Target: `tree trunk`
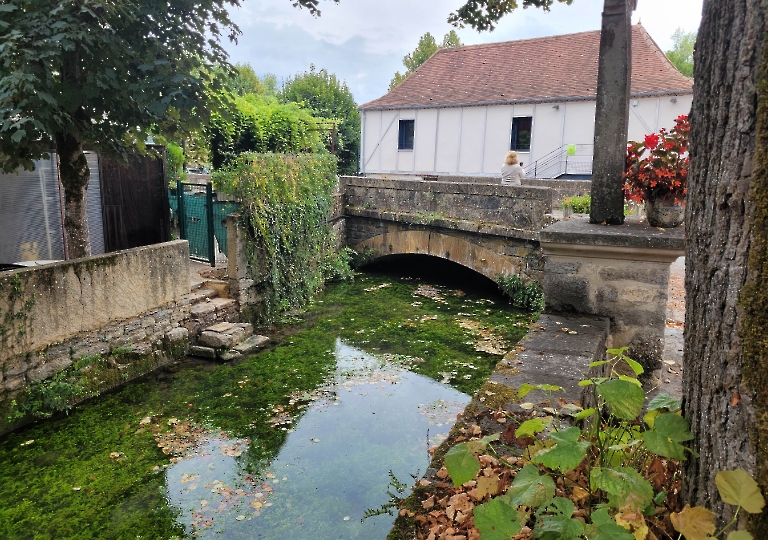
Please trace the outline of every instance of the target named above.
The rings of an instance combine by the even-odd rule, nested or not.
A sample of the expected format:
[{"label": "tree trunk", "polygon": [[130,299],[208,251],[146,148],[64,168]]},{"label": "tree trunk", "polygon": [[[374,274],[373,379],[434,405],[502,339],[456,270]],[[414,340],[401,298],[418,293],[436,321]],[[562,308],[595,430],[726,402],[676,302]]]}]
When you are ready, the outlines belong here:
[{"label": "tree trunk", "polygon": [[[765,23],[768,17],[767,0],[705,0],[695,54],[695,79],[691,129],[689,192],[686,213],[686,311],[683,390],[685,415],[691,423],[695,438],[693,446],[701,458],[686,461],[684,491],[685,501],[711,508],[721,520],[730,520],[735,509],[720,502],[714,481],[717,471],[741,468],[756,476],[764,493],[768,492],[768,366],[768,340],[768,267],[765,248],[768,231],[768,189],[766,177],[767,136]],[[756,538],[768,538],[768,514],[760,514],[749,525]],[[758,112],[758,98],[763,102]]]},{"label": "tree trunk", "polygon": [[631,44],[632,38],[631,15],[635,0],[605,0],[602,16],[597,88],[594,145],[593,174],[591,193],[590,223],[622,224],[624,220],[623,174],[626,164],[626,155],[631,75]]},{"label": "tree trunk", "polygon": [[65,195],[65,214],[64,225],[69,258],[79,258],[89,256],[90,252],[87,217],[86,193],[90,175],[87,160],[83,151],[82,141],[73,133],[57,134],[56,141],[56,148],[59,159],[59,171]]}]

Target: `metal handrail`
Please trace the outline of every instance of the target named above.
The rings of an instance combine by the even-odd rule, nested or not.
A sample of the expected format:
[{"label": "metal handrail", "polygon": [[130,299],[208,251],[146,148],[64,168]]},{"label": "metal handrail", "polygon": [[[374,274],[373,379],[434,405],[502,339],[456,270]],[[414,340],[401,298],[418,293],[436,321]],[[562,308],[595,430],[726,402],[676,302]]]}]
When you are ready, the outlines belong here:
[{"label": "metal handrail", "polygon": [[[542,157],[524,169],[526,176],[533,178],[557,178],[566,174],[591,174],[592,170],[592,144],[576,144],[576,153],[581,149],[583,153],[568,154],[568,149],[570,145],[563,145]],[[589,148],[589,152],[584,152],[584,148]]]}]

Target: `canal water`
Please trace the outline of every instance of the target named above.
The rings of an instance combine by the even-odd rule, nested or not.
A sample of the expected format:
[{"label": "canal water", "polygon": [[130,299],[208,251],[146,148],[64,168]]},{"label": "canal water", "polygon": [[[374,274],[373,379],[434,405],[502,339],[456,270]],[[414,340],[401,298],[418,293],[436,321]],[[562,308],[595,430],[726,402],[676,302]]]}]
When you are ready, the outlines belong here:
[{"label": "canal water", "polygon": [[428,448],[441,442],[473,393],[484,383],[498,359],[526,333],[532,315],[511,309],[492,289],[468,289],[478,276],[455,275],[453,268],[424,266],[417,258],[406,264],[357,275],[354,282],[330,285],[305,312],[282,324],[269,350],[225,366],[188,359],[63,415],[0,438],[0,539],[129,539],[218,538],[231,539],[384,539],[394,518],[386,514],[363,519],[366,512],[387,503],[393,476],[410,486],[429,463]]}]

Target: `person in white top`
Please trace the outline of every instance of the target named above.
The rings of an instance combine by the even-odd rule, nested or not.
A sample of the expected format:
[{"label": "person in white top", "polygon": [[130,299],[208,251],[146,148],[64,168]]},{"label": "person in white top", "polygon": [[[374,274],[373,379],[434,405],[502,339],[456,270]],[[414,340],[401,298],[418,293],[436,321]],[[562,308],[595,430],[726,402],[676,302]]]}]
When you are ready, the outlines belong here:
[{"label": "person in white top", "polygon": [[501,185],[512,185],[521,186],[521,180],[525,178],[525,174],[523,168],[518,162],[517,152],[513,151],[509,151],[506,155],[504,164],[502,165],[501,172],[502,176]]}]

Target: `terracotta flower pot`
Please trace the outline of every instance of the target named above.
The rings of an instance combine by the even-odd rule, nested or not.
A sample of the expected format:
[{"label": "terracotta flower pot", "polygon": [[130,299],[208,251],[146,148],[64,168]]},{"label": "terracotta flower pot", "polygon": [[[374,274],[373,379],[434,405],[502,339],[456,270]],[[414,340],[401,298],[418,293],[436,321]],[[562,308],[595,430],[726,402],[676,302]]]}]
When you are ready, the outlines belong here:
[{"label": "terracotta flower pot", "polygon": [[648,223],[653,227],[668,228],[673,228],[679,226],[684,220],[684,208],[680,202],[675,202],[673,197],[653,198],[645,200],[645,211]]}]

